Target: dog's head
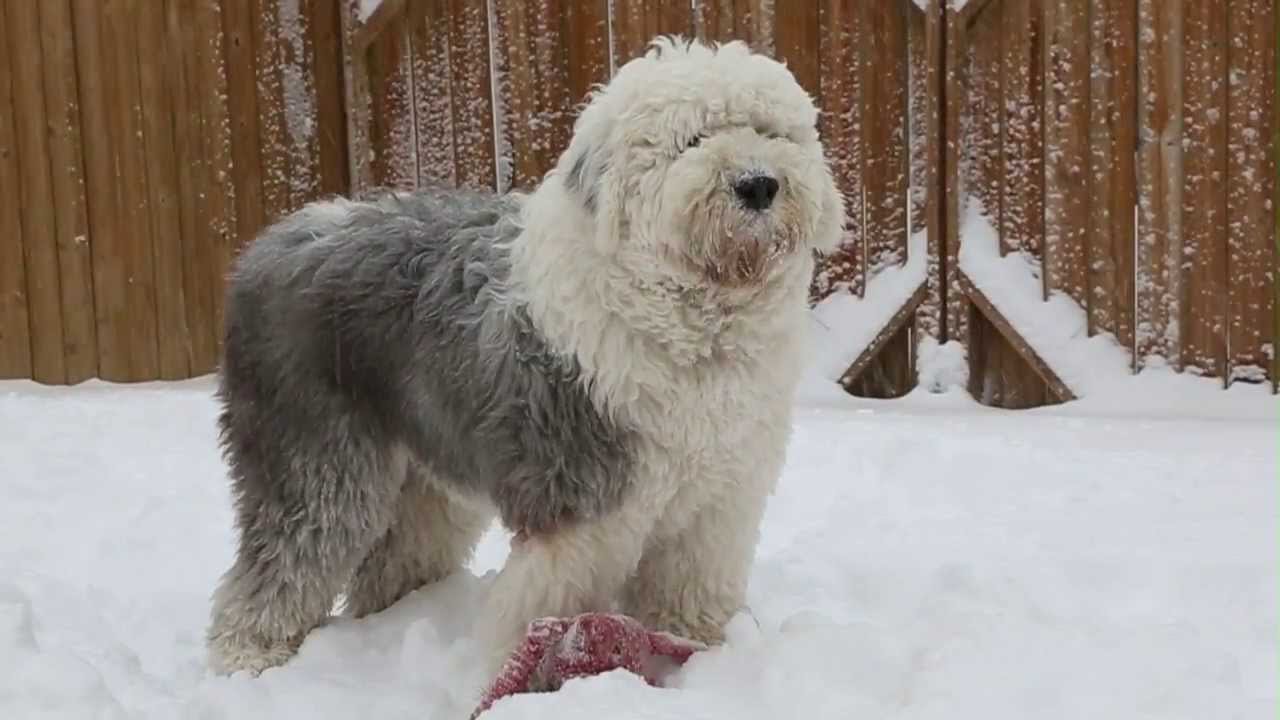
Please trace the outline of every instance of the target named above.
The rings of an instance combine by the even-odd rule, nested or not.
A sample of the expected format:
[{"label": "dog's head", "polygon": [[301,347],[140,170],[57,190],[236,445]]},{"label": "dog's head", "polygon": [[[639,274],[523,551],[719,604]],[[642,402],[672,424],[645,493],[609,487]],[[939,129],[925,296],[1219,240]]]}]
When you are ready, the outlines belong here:
[{"label": "dog's head", "polygon": [[817,108],[784,64],[751,51],[741,42],[711,45],[674,38],[659,38],[644,56],[623,64],[609,84],[595,92],[576,122],[574,136],[553,174],[595,220],[597,246],[602,252],[658,266],[681,281],[732,288],[763,284],[795,263],[807,263],[814,250],[828,251],[838,243],[843,223],[843,204],[828,167],[816,130]]}]

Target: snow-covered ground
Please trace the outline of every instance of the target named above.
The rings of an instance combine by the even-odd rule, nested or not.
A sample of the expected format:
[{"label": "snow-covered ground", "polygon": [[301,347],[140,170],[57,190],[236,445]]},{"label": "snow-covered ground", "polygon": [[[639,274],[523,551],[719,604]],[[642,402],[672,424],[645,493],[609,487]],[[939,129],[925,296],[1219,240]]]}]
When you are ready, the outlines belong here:
[{"label": "snow-covered ground", "polygon": [[[1211,382],[1155,376],[1133,381],[1130,395],[1017,413],[981,409],[956,392],[880,402],[853,400],[812,384],[800,404],[789,464],[765,522],[750,594],[751,615],[736,619],[727,646],[695,656],[668,688],[654,689],[621,672],[573,682],[558,693],[501,700],[487,718],[983,718],[1262,718],[1277,705],[1278,573],[1277,402],[1259,389],[1219,392]],[[210,380],[126,387],[95,383],[55,390],[24,382],[0,383],[0,718],[200,718],[464,718],[473,706],[477,682],[467,619],[506,552],[506,537],[494,530],[481,546],[471,573],[417,593],[378,617],[335,623],[312,634],[294,661],[257,679],[208,677],[201,644],[209,592],[232,555],[228,494],[215,442]]]}]

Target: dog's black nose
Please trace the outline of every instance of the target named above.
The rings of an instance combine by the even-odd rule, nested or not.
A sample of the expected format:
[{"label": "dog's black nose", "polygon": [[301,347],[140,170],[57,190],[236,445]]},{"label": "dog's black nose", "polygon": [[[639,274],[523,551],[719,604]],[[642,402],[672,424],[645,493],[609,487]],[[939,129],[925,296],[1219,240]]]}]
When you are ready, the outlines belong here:
[{"label": "dog's black nose", "polygon": [[747,208],[759,211],[769,208],[779,189],[779,182],[772,177],[764,175],[755,175],[741,180],[734,185],[735,192]]}]

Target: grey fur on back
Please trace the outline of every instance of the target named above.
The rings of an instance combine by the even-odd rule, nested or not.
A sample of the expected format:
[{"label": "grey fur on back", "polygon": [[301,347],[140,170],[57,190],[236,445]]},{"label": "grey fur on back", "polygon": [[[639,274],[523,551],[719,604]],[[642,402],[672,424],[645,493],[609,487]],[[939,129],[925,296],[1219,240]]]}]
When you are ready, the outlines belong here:
[{"label": "grey fur on back", "polygon": [[[314,515],[381,517],[390,511],[400,479],[375,477],[395,469],[394,455],[403,447],[436,478],[464,492],[489,496],[508,528],[540,533],[565,522],[597,516],[618,505],[627,489],[630,438],[592,404],[575,360],[552,352],[532,327],[522,307],[506,294],[509,265],[505,243],[518,233],[516,200],[468,191],[438,190],[382,197],[370,202],[310,206],[271,227],[238,258],[229,283],[224,357],[219,388],[223,445],[232,473],[244,542],[252,546],[254,527],[266,511],[280,522],[325,523]],[[270,533],[292,535],[284,527]]]}]

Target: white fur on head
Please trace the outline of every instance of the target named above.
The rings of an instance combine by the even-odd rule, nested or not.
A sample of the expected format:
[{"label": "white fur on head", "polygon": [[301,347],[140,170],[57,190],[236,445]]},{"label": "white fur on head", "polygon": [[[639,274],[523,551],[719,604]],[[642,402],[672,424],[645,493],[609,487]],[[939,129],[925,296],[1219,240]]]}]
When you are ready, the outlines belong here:
[{"label": "white fur on head", "polygon": [[[740,41],[714,45],[666,37],[657,39],[646,54],[623,65],[609,84],[595,93],[576,121],[573,140],[553,173],[596,220],[593,236],[597,251],[609,255],[636,255],[636,262],[662,262],[668,272],[687,282],[760,283],[785,256],[834,249],[843,226],[843,205],[826,162],[816,128],[817,108],[783,63],[752,52]],[[752,174],[773,177],[780,183],[775,203],[764,213],[743,207],[733,185]]]}]

